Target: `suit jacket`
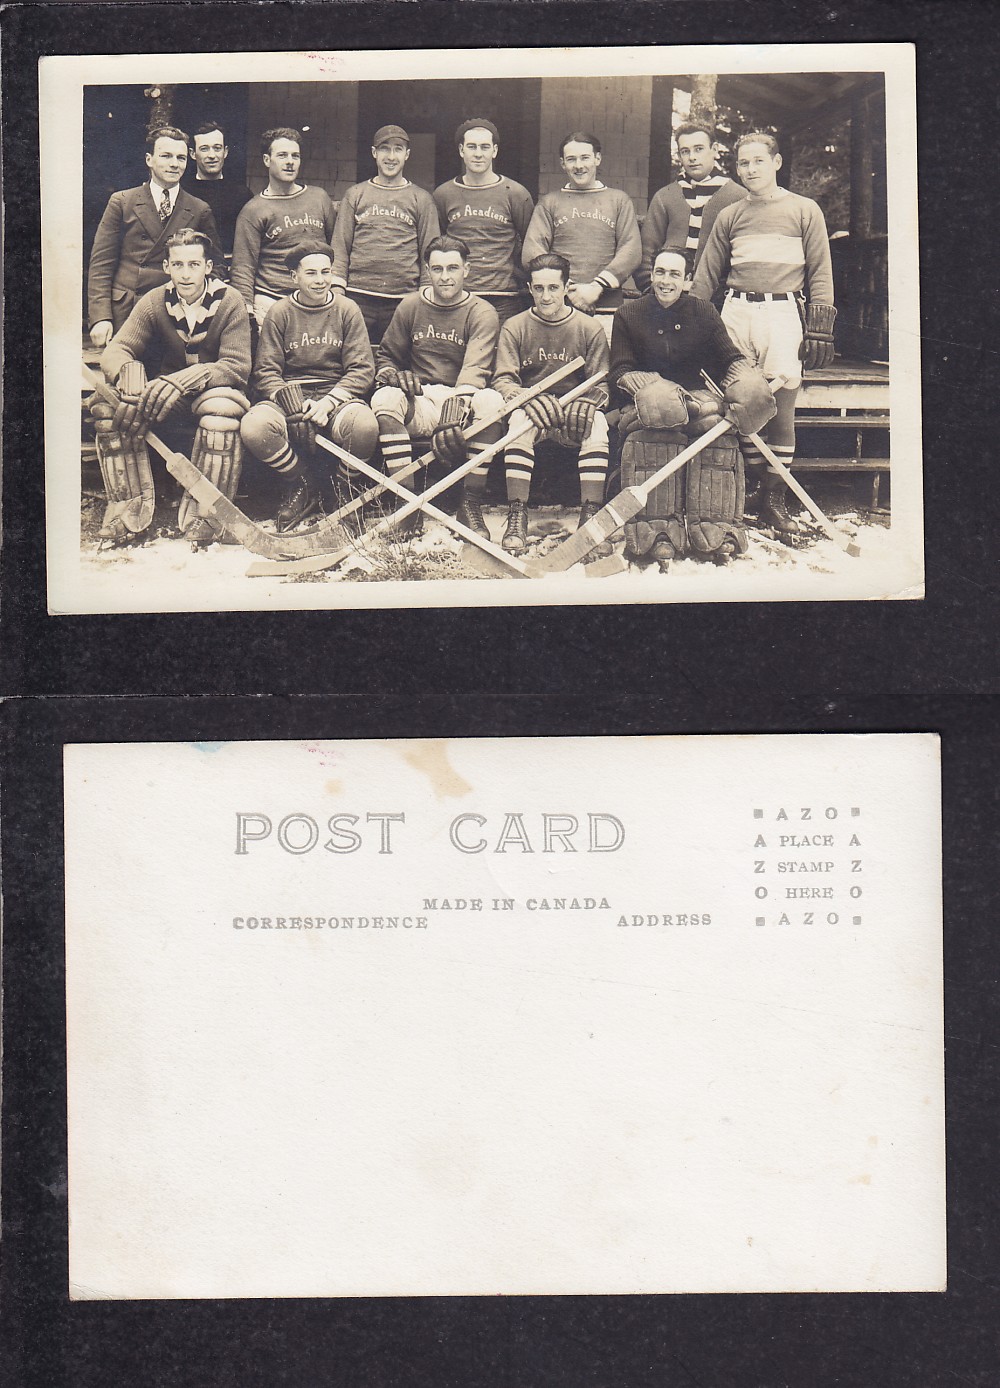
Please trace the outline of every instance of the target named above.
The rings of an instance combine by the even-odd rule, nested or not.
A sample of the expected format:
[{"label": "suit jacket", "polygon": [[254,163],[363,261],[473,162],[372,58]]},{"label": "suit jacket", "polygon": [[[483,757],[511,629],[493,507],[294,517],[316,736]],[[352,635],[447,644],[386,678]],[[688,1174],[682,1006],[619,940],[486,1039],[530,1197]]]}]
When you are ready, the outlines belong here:
[{"label": "suit jacket", "polygon": [[162,222],[152,196],[150,185],[147,181],[138,187],[113,193],[108,203],[95,236],[88,274],[88,304],[90,325],[103,321],[116,321],[111,305],[133,299],[168,280],[162,268],[166,239],[174,232],[187,227],[203,232],[212,239],[215,272],[225,274],[225,260],[214,216],[206,203],[180,187],[170,217]]}]

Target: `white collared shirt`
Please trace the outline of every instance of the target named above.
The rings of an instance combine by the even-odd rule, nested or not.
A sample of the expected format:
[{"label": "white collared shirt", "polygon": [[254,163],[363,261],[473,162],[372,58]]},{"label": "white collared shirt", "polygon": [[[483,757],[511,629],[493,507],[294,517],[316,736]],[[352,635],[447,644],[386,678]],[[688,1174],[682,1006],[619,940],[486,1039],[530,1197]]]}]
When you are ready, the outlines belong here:
[{"label": "white collared shirt", "polygon": [[207,279],[206,284],[198,298],[189,305],[178,298],[180,305],[186,319],[189,331],[193,333],[195,326],[195,317],[204,299],[207,292]]},{"label": "white collared shirt", "polygon": [[165,188],[152,177],[149,181],[151,194],[155,207],[158,213],[162,203],[163,193],[166,192],[170,200],[171,214],[174,209],[180,186],[179,183],[170,188]]}]

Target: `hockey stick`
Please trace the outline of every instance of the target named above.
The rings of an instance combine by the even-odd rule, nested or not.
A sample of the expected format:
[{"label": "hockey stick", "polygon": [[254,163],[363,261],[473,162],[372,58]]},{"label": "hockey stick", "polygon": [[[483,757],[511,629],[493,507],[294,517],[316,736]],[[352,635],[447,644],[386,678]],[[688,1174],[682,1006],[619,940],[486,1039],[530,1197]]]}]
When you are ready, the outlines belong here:
[{"label": "hockey stick", "polygon": [[[273,565],[254,564],[247,570],[248,576],[259,577],[320,571],[335,566],[373,538],[393,528],[474,469],[489,461],[513,442],[534,427],[529,420],[520,426],[510,430],[499,440],[477,453],[419,495],[411,494],[411,498],[401,508],[382,520],[334,553],[312,556],[297,563]],[[574,387],[560,399],[564,406],[584,393],[604,378],[606,372],[600,371]]]},{"label": "hockey stick", "polygon": [[[465,431],[467,440],[471,440],[479,436],[487,429],[499,423],[515,410],[540,394],[550,392],[551,388],[585,365],[584,357],[576,357],[533,386],[526,389],[505,403],[502,409],[484,419],[473,424]],[[327,521],[333,523],[341,521],[377,496],[384,489],[380,482],[327,516]],[[424,454],[409,463],[395,475],[395,481],[403,481],[434,461],[433,451],[429,449]]]},{"label": "hockey stick", "polygon": [[528,571],[531,577],[541,577],[548,573],[563,572],[582,559],[645,508],[649,497],[654,489],[716,439],[733,427],[730,421],[722,419],[651,476],[646,482],[625,488],[572,535],[545,557],[529,562]]},{"label": "hockey stick", "polygon": [[[313,553],[312,544],[320,527],[304,535],[283,536],[268,531],[249,518],[234,502],[229,499],[183,454],[171,448],[153,431],[145,433],[145,439],[163,458],[168,470],[206,511],[210,512],[220,526],[229,531],[246,549],[266,559],[277,561]],[[82,364],[85,383],[108,403],[116,406],[121,403],[117,392]],[[350,538],[341,526],[325,527],[326,544],[342,546]]]},{"label": "hockey stick", "polygon": [[[847,537],[834,526],[790,471],[757,432],[747,435],[770,464],[802,503],[828,537],[832,540],[851,557],[860,557],[862,550],[854,539]],[[723,391],[703,369],[700,374],[709,390],[719,398],[723,399]],[[771,383],[773,392],[781,388],[776,380]],[[778,378],[783,384],[784,378]]]},{"label": "hockey stick", "polygon": [[399,483],[394,477],[388,477],[370,464],[355,457],[342,448],[321,436],[317,436],[317,443],[353,468],[370,478],[377,480],[380,486],[392,492],[405,502],[418,502],[421,510],[453,531],[469,543],[473,544],[520,577],[527,577],[527,565],[517,557],[506,552],[500,547],[426,500],[425,494],[418,495]]}]

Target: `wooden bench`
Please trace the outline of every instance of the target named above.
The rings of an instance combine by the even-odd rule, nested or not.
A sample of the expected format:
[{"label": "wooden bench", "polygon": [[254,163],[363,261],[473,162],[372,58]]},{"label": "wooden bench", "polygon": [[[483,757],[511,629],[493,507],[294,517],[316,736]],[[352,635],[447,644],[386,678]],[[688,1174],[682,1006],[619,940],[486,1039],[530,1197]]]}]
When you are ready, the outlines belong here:
[{"label": "wooden bench", "polygon": [[797,472],[865,474],[871,478],[871,510],[879,509],[879,496],[882,473],[890,473],[890,457],[869,452],[870,431],[886,436],[890,427],[889,404],[889,373],[887,364],[846,360],[838,358],[831,367],[808,373],[796,401],[796,435],[801,444],[811,445],[811,431],[822,430],[825,435],[832,430],[848,437],[836,452],[827,451],[826,438],[822,440],[823,451],[815,457],[797,455],[792,469]]}]

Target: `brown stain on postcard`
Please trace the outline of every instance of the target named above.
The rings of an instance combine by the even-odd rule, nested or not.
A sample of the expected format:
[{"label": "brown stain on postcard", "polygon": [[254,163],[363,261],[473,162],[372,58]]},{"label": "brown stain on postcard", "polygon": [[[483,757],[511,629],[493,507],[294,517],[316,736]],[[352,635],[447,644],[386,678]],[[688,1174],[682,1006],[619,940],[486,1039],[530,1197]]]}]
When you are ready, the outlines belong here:
[{"label": "brown stain on postcard", "polygon": [[416,770],[428,776],[438,798],[460,797],[469,793],[473,787],[450,765],[447,752],[447,743],[442,740],[420,742],[404,749],[402,753],[404,761]]}]

